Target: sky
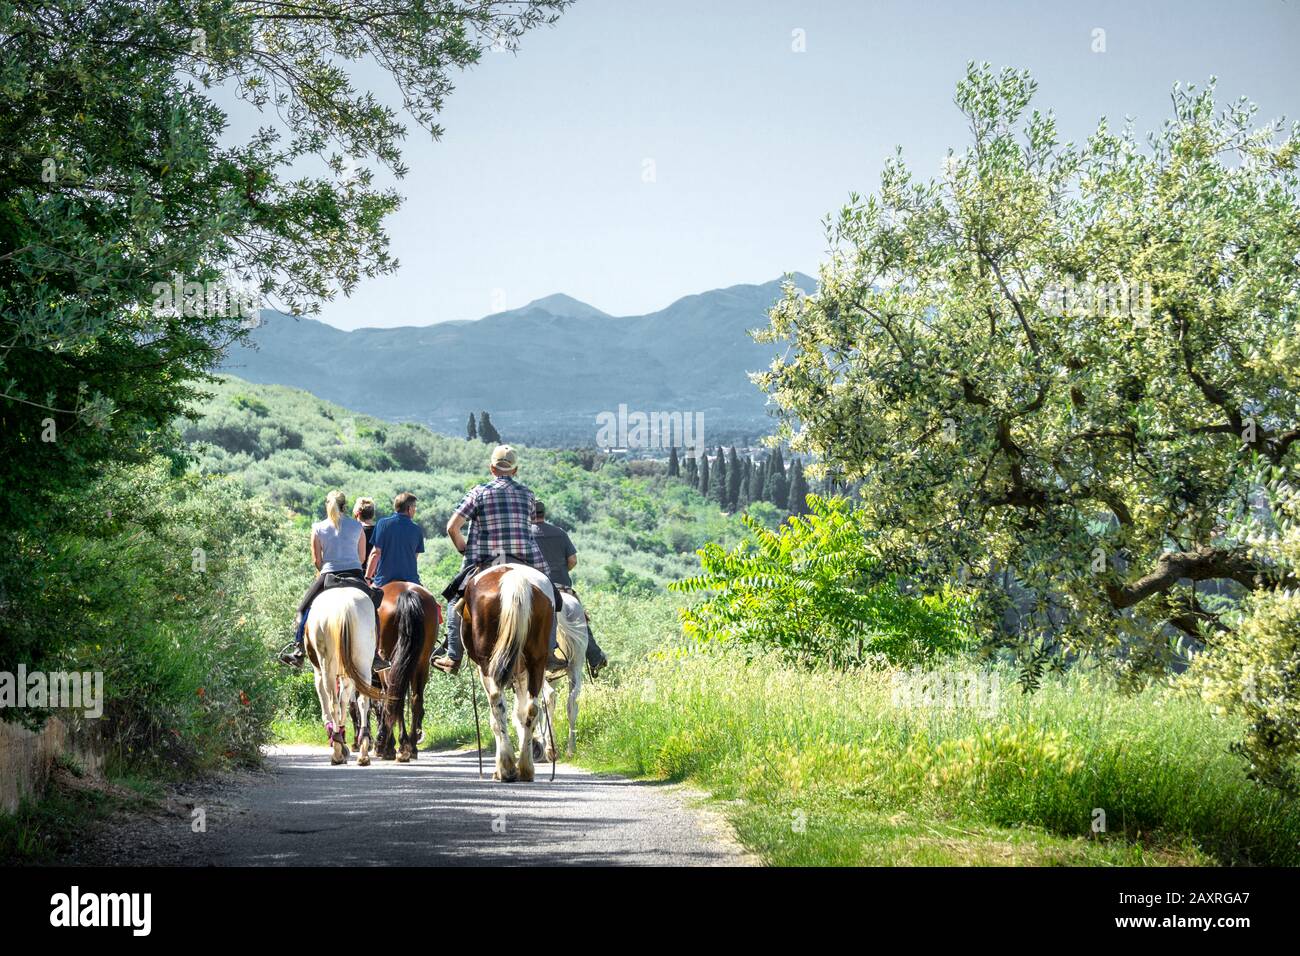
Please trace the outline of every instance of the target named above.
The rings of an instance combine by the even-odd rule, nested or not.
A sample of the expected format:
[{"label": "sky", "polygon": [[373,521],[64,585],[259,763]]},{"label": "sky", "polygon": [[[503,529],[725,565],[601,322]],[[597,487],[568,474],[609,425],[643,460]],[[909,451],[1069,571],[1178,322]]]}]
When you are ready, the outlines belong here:
[{"label": "sky", "polygon": [[[352,295],[324,304],[320,318],[340,328],[413,325],[477,318],[561,291],[616,316],[652,312],[685,295],[735,284],[766,282],[792,270],[814,274],[826,248],[822,219],[842,206],[851,191],[873,192],[884,160],[898,147],[916,171],[937,176],[947,148],[964,149],[968,135],[952,96],[969,60],[1031,70],[1040,85],[1036,105],[1055,110],[1063,136],[1082,140],[1101,117],[1133,117],[1138,130],[1156,129],[1170,114],[1169,90],[1176,81],[1200,84],[1217,75],[1221,102],[1244,95],[1260,105],[1262,117],[1300,118],[1300,0],[1065,2],[877,2],[856,0],[579,0],[553,25],[525,34],[518,53],[490,52],[459,77],[440,120],[446,132],[437,143],[411,122],[403,158],[411,172],[395,184],[406,200],[388,224],[397,273],[362,282]],[[391,82],[373,65],[357,64],[355,82],[397,104]]]}]

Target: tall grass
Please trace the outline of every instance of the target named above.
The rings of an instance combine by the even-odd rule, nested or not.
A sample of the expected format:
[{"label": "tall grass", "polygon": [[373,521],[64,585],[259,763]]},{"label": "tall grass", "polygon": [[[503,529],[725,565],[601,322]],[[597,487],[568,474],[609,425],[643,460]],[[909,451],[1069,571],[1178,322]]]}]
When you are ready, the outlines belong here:
[{"label": "tall grass", "polygon": [[808,671],[762,657],[747,663],[734,654],[678,651],[660,654],[624,672],[618,687],[593,687],[580,714],[579,751],[590,764],[640,775],[692,781],[728,803],[742,840],[773,863],[1215,863],[1293,865],[1300,862],[1300,805],[1249,782],[1227,748],[1240,728],[1211,714],[1203,703],[1167,690],[1127,695],[1080,671],[1046,685],[1036,694],[1025,695],[1003,674],[997,708],[902,707],[895,675],[886,671]]}]

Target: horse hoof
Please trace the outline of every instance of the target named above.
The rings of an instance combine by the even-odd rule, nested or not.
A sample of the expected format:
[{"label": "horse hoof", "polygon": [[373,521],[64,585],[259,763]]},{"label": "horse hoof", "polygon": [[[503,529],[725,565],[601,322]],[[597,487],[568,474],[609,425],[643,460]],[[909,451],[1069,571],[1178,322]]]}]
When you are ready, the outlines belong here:
[{"label": "horse hoof", "polygon": [[397,756],[397,762],[401,763],[405,763],[409,762],[411,758],[409,753],[403,752]]},{"label": "horse hoof", "polygon": [[530,765],[529,767],[520,769],[515,779],[519,782],[534,782],[534,769]]},{"label": "horse hoof", "polygon": [[367,755],[363,755],[358,758],[358,766],[369,766],[371,762],[371,758]]},{"label": "horse hoof", "polygon": [[517,782],[519,780],[519,776],[518,772],[513,772],[503,776],[498,770],[493,776],[494,781],[509,783]]},{"label": "horse hoof", "polygon": [[538,740],[533,740],[531,748],[534,760],[540,760],[543,755],[543,749],[542,745]]}]

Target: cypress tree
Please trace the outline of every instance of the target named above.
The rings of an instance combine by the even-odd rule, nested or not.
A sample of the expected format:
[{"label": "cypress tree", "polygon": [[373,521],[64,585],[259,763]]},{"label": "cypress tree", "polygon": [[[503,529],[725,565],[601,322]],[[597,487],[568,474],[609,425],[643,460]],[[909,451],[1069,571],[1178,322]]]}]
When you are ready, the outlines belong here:
[{"label": "cypress tree", "polygon": [[727,475],[727,465],[725,455],[720,445],[717,450],[711,481],[710,497],[714,499],[722,510],[726,510],[728,482]]},{"label": "cypress tree", "polygon": [[489,444],[501,444],[501,437],[492,423],[488,412],[483,410],[480,414],[478,432],[481,440]]},{"label": "cypress tree", "polygon": [[670,449],[667,473],[669,477],[678,477],[680,472],[679,460],[677,453],[677,449],[674,447]]},{"label": "cypress tree", "polygon": [[710,481],[708,458],[707,454],[703,454],[700,459],[699,472],[699,483],[698,487],[701,495],[708,497]]},{"label": "cypress tree", "polygon": [[810,513],[806,500],[809,490],[800,461],[796,460],[791,467],[791,473],[787,508],[792,514],[799,515]]},{"label": "cypress tree", "polygon": [[684,473],[685,482],[693,487],[698,487],[699,480],[698,468],[696,458],[687,456]]},{"label": "cypress tree", "polygon": [[467,426],[467,440],[473,441],[478,438],[475,418],[472,412],[470,413]]},{"label": "cypress tree", "polygon": [[750,474],[749,493],[748,492],[750,502],[755,503],[763,500],[765,474],[764,471],[764,463],[761,461],[756,461]]},{"label": "cypress tree", "polygon": [[743,477],[740,461],[735,446],[730,449],[728,464],[727,509],[733,511],[738,510],[741,493],[741,484]]},{"label": "cypress tree", "polygon": [[771,460],[764,486],[764,498],[781,509],[786,509],[788,498],[788,483],[784,465],[779,448],[777,448]]}]

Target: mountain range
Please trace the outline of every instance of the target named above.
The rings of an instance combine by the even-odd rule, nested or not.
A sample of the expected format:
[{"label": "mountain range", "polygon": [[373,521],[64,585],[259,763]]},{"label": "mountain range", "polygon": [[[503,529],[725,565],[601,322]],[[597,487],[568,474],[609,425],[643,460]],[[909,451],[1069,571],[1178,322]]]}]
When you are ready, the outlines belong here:
[{"label": "mountain range", "polygon": [[[346,407],[394,421],[418,421],[446,434],[463,435],[469,413],[487,409],[504,439],[542,445],[592,445],[596,434],[595,415],[627,405],[630,411],[703,412],[707,441],[737,441],[766,434],[771,428],[764,394],[749,381],[747,373],[768,367],[777,349],[753,342],[748,330],[767,326],[767,313],[781,295],[782,279],[755,285],[739,285],[683,297],[662,310],[639,316],[616,317],[564,294],[553,295],[478,320],[345,331],[315,320],[266,311],[248,343],[229,352],[222,370],[254,382],[294,386]],[[815,290],[815,279],[796,273],[791,278],[805,293]]]}]

